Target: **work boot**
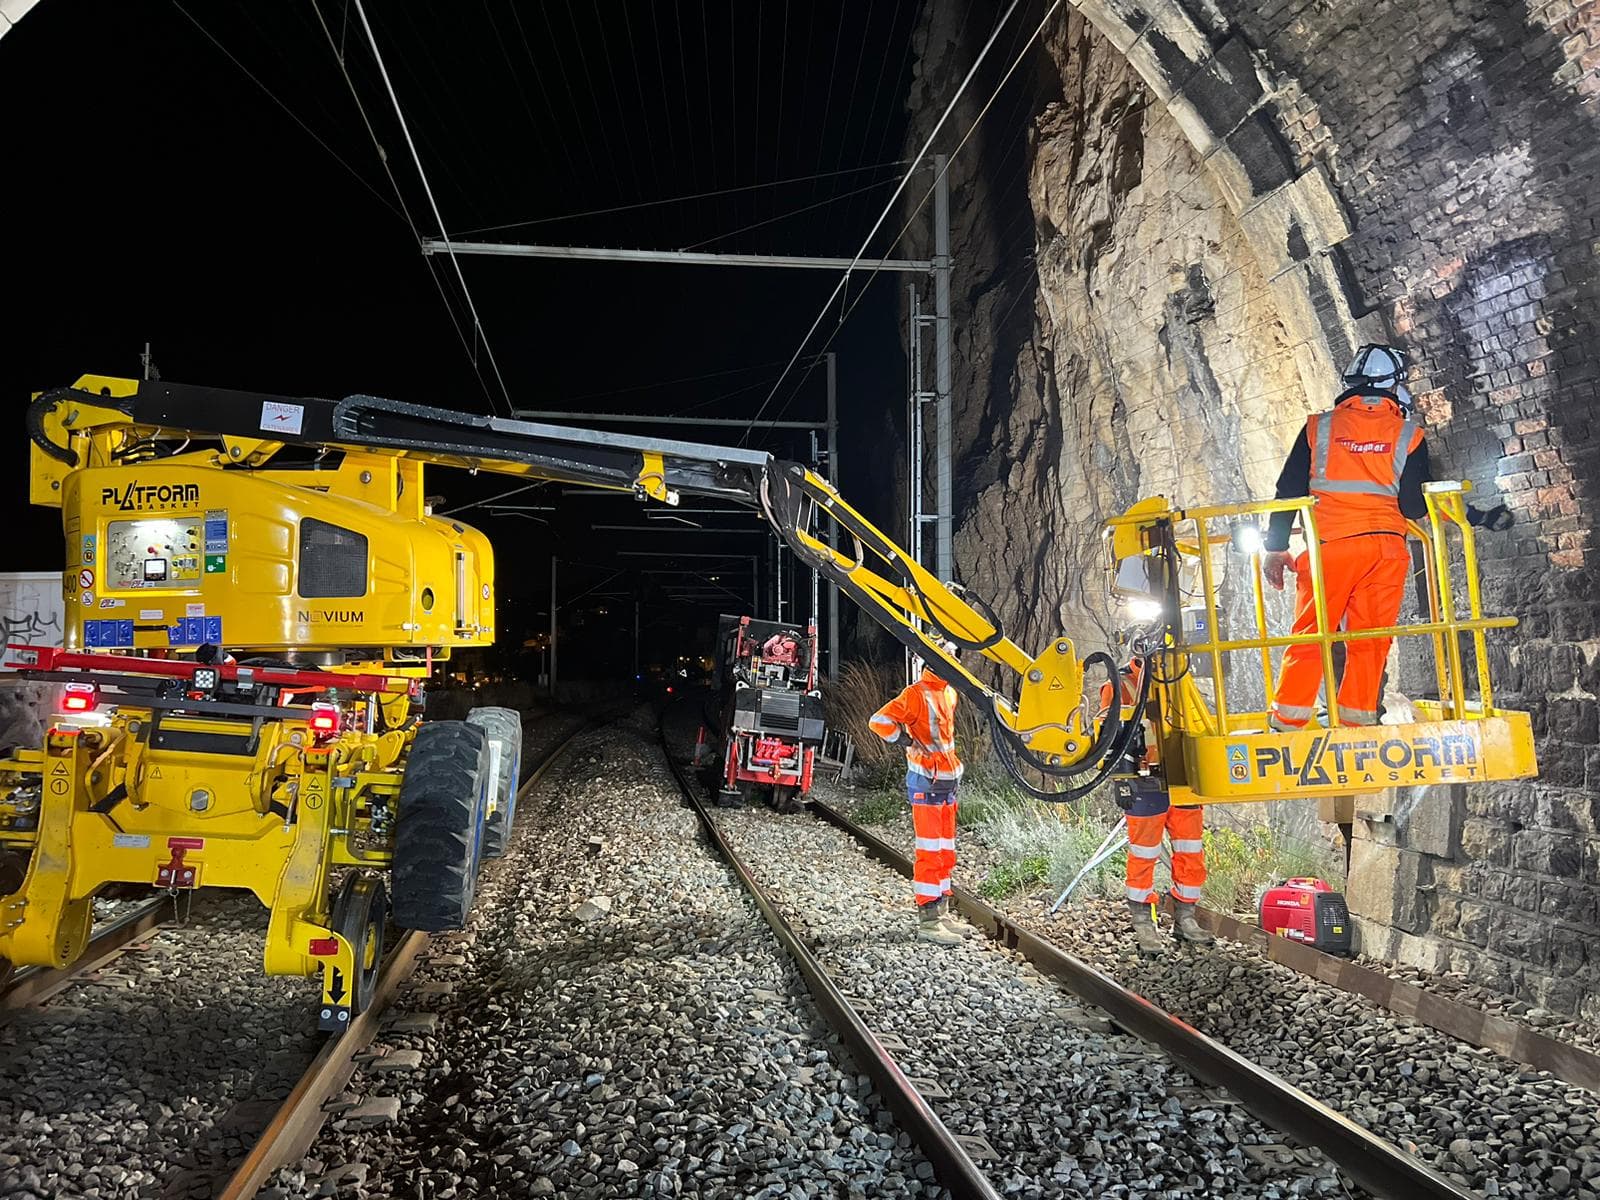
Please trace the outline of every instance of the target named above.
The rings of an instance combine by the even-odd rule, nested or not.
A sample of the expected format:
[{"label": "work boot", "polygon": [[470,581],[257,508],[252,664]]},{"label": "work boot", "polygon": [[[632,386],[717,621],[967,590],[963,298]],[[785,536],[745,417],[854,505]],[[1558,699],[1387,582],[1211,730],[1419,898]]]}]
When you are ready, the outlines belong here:
[{"label": "work boot", "polygon": [[944,902],[939,900],[918,906],[918,939],[939,945],[950,946],[958,944],[963,940],[961,935],[946,927],[943,920],[944,914]]},{"label": "work boot", "polygon": [[1184,941],[1200,945],[1211,945],[1214,941],[1214,936],[1199,923],[1195,910],[1195,904],[1186,902],[1174,901],[1175,931],[1178,938]]},{"label": "work boot", "polygon": [[1141,956],[1158,957],[1166,953],[1168,941],[1160,932],[1155,922],[1152,905],[1148,902],[1128,901],[1132,924],[1135,944]]},{"label": "work boot", "polygon": [[943,912],[939,922],[948,930],[963,939],[975,936],[978,931],[957,913],[953,905],[953,900],[948,895],[940,901]]}]

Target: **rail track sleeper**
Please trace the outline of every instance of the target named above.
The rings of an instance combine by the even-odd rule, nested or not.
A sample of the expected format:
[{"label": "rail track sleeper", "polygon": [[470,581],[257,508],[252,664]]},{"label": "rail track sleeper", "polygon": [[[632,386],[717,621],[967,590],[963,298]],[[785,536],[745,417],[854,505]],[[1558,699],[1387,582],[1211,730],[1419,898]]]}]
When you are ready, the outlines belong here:
[{"label": "rail track sleeper", "polygon": [[1328,954],[1312,946],[1268,934],[1259,927],[1215,911],[1200,910],[1200,921],[1214,933],[1258,950],[1271,961],[1372,1002],[1396,1014],[1409,1017],[1455,1039],[1549,1073],[1566,1082],[1593,1091],[1600,1091],[1600,1054],[1542,1034],[1520,1022],[1472,1007],[1356,962]]},{"label": "rail track sleeper", "polygon": [[[309,1149],[327,1116],[322,1105],[337,1095],[358,1068],[357,1056],[368,1046],[380,1027],[382,1011],[416,967],[418,956],[429,938],[426,934],[411,931],[388,957],[369,1008],[357,1017],[342,1035],[327,1041],[282,1104],[246,1158],[219,1193],[219,1200],[250,1200],[277,1167],[300,1158]],[[361,1119],[362,1108],[375,1102],[368,1100],[344,1112],[345,1119]],[[393,1098],[397,1115],[399,1098]]]},{"label": "rail track sleeper", "polygon": [[[997,942],[1016,951],[1081,998],[1104,1011],[1114,1025],[1159,1048],[1194,1078],[1225,1089],[1238,1099],[1242,1107],[1271,1128],[1326,1155],[1346,1177],[1373,1194],[1395,1200],[1476,1200],[1476,1193],[1459,1186],[1412,1155],[1376,1135],[1120,985],[1115,980],[1015,922],[963,888],[956,887],[952,898],[958,911]],[[875,857],[910,879],[912,863],[886,842],[858,826],[829,805],[813,799],[812,813],[857,839]]]}]

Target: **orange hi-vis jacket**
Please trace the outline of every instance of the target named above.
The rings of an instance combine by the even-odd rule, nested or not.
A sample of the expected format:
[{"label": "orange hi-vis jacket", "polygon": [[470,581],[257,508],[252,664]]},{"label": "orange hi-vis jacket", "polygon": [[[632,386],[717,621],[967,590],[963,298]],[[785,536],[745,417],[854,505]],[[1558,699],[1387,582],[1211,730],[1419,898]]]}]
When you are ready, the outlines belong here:
[{"label": "orange hi-vis jacket", "polygon": [[1422,430],[1402,413],[1397,403],[1388,397],[1354,395],[1339,402],[1332,411],[1307,418],[1306,439],[1311,452],[1310,493],[1318,502],[1313,513],[1320,541],[1330,541],[1371,532],[1405,534],[1408,526],[1399,506],[1400,481],[1407,460],[1424,438]]},{"label": "orange hi-vis jacket", "polygon": [[931,780],[959,780],[964,770],[955,750],[955,714],[957,697],[954,689],[925,668],[917,682],[907,687],[875,713],[869,722],[874,732],[887,742],[898,742],[903,727],[909,738],[906,750],[908,769]]}]

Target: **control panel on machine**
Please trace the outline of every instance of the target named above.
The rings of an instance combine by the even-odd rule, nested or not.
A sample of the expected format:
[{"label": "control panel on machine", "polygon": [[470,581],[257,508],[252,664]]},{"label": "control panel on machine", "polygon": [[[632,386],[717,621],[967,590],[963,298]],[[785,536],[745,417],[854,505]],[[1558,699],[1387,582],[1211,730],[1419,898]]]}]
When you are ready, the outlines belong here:
[{"label": "control panel on machine", "polygon": [[106,586],[113,590],[153,589],[193,585],[200,580],[202,573],[203,527],[199,517],[151,518],[110,522],[106,534]]}]

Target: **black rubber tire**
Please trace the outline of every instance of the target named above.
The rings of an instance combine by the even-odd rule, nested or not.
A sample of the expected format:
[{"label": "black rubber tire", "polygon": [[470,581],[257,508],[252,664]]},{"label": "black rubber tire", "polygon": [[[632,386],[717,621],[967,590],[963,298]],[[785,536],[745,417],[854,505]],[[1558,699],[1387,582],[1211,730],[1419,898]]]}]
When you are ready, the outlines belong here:
[{"label": "black rubber tire", "polygon": [[380,972],[388,912],[387,896],[382,880],[373,874],[353,870],[345,878],[333,906],[332,927],[352,945],[356,958],[354,977],[347,982],[351,1018],[358,1016],[370,1005]]},{"label": "black rubber tire", "polygon": [[521,752],[523,741],[521,715],[517,710],[501,707],[481,707],[470,710],[465,719],[467,723],[482,729],[489,740],[491,761],[496,777],[491,789],[489,812],[485,824],[483,855],[490,858],[503,857],[508,846],[514,819],[516,799],[520,780]]},{"label": "black rubber tire", "polygon": [[430,933],[464,928],[473,903],[489,788],[489,742],[481,728],[460,721],[425,722],[419,727],[405,765],[396,820],[395,849],[391,873],[392,911],[397,925]]}]

